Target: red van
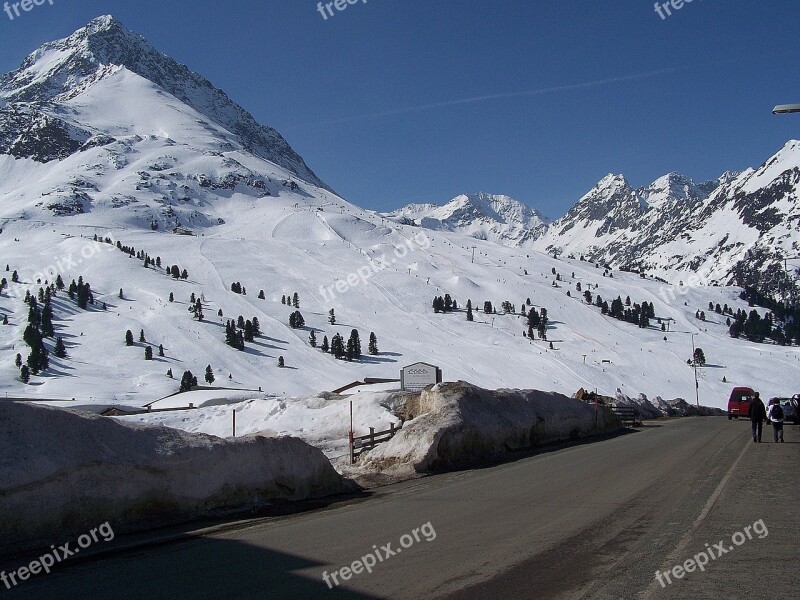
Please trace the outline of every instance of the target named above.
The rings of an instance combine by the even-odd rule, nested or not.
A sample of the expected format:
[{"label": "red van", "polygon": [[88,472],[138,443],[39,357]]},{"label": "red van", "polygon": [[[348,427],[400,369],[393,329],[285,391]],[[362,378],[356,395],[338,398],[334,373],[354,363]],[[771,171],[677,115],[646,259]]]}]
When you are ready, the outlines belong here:
[{"label": "red van", "polygon": [[753,389],[746,387],[735,387],[731,392],[728,403],[728,420],[734,418],[738,419],[739,416],[746,417],[748,416],[751,400],[755,393]]}]

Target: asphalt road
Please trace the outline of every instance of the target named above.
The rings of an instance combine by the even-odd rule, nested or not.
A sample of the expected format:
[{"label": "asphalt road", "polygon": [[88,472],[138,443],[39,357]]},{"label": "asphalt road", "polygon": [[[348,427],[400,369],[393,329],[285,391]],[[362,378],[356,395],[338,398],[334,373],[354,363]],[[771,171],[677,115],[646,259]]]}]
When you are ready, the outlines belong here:
[{"label": "asphalt road", "polygon": [[[378,489],[370,498],[345,501],[308,513],[251,521],[189,539],[143,546],[71,565],[48,575],[39,575],[8,591],[0,584],[0,597],[13,599],[157,599],[414,598],[482,599],[487,598],[654,598],[797,598],[800,521],[797,517],[800,434],[797,426],[787,426],[785,444],[773,444],[767,427],[762,445],[749,439],[749,423],[708,417],[669,421],[606,440],[549,451],[488,468],[430,477]],[[708,561],[705,568],[676,578],[673,569],[708,548],[725,554]],[[375,566],[343,581],[340,569],[376,551]],[[671,583],[658,584],[655,571],[669,571]],[[326,571],[332,588],[322,580]],[[341,585],[333,585],[332,572]]]}]

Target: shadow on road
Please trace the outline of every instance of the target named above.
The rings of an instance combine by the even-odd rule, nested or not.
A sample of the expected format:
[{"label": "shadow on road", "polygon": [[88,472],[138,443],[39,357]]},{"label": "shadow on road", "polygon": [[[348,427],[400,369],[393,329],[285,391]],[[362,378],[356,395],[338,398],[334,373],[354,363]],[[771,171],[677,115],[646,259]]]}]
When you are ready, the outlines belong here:
[{"label": "shadow on road", "polygon": [[174,600],[178,598],[189,598],[193,600],[244,599],[268,598],[273,599],[319,598],[368,600],[378,597],[329,586],[323,580],[323,571],[334,572],[345,565],[328,565],[302,557],[275,551],[269,548],[223,539],[201,538],[177,545],[98,560],[81,567],[34,577],[5,592],[4,597],[10,599],[91,598],[95,600],[144,599],[153,600]]}]

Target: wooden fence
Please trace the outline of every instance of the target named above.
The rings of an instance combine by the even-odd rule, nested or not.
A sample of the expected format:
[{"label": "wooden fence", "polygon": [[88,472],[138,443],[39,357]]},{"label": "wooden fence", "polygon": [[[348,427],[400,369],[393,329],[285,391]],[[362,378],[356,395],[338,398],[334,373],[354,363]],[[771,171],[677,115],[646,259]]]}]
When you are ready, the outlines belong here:
[{"label": "wooden fence", "polygon": [[377,444],[389,441],[399,432],[402,426],[398,427],[391,423],[390,429],[376,433],[374,428],[370,428],[370,434],[362,436],[353,436],[352,431],[350,434],[350,440],[349,444],[350,452],[350,461],[353,465],[357,457],[364,452],[373,449]]}]

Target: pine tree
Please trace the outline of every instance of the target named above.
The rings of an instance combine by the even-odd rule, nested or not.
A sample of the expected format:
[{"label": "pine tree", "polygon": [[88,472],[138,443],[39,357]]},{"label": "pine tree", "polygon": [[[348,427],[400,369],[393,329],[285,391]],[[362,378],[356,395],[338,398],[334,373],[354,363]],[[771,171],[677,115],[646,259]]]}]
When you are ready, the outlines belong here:
[{"label": "pine tree", "polygon": [[169,297],[169,301],[170,303],[174,302],[174,294],[171,292],[170,291]]},{"label": "pine tree", "polygon": [[334,325],[336,324],[336,318],[335,313],[333,307],[329,312],[328,320],[329,324]]},{"label": "pine tree", "polygon": [[259,295],[258,293],[258,298],[262,300],[266,299],[265,298],[265,295],[264,290],[260,290]]},{"label": "pine tree", "polygon": [[185,280],[188,279],[188,271],[184,268],[181,273],[180,277]]},{"label": "pine tree", "polygon": [[46,369],[49,365],[48,354],[43,344],[39,340],[39,343],[32,347],[32,349],[27,359],[27,365],[33,374],[37,374]]},{"label": "pine tree", "polygon": [[65,285],[62,278],[60,274],[58,275],[57,276],[56,281],[55,283],[58,290],[61,291],[64,289]]},{"label": "pine tree", "polygon": [[345,354],[345,347],[343,339],[340,334],[336,333],[331,341],[331,352],[337,359],[341,359]]},{"label": "pine tree", "polygon": [[309,336],[309,343],[312,348],[316,348],[317,344],[316,336],[314,330],[312,330]]},{"label": "pine tree", "polygon": [[373,356],[379,354],[377,343],[377,339],[375,333],[371,332],[370,334],[368,348],[368,353]]},{"label": "pine tree", "polygon": [[468,299],[467,303],[466,312],[466,319],[468,322],[472,322],[474,320],[474,316],[473,316],[471,299]]},{"label": "pine tree", "polygon": [[15,359],[15,366],[18,368],[20,368],[22,364],[22,357],[20,353],[17,353]]},{"label": "pine tree", "polygon": [[80,284],[81,279],[79,277],[79,284],[77,290],[77,303],[80,309],[86,309],[88,304],[93,302],[93,300],[89,283]]},{"label": "pine tree", "polygon": [[215,380],[215,378],[211,365],[208,365],[205,371],[205,381],[209,384],[213,384]]},{"label": "pine tree", "polygon": [[300,311],[295,311],[290,315],[289,320],[289,324],[291,328],[298,329],[304,327],[305,323],[304,319]]},{"label": "pine tree", "polygon": [[278,367],[280,368],[284,368],[285,366],[285,364],[283,356],[279,356],[278,363]]},{"label": "pine tree", "polygon": [[140,343],[144,343],[146,342],[145,335],[143,329],[141,329],[140,332],[139,341]]},{"label": "pine tree", "polygon": [[167,376],[170,378],[174,378],[174,376],[171,368],[169,368],[167,372]]},{"label": "pine tree", "polygon": [[118,295],[119,299],[124,299],[123,289],[121,287]]},{"label": "pine tree", "polygon": [[260,325],[259,321],[257,317],[253,317],[252,321],[253,333],[254,337],[258,337],[261,334]]},{"label": "pine tree", "polygon": [[623,303],[620,296],[611,303],[610,315],[615,318],[622,320],[624,317],[624,308]]},{"label": "pine tree", "polygon": [[282,295],[281,302],[284,305],[286,305],[286,296],[284,295]]},{"label": "pine tree", "polygon": [[158,352],[159,357],[164,357],[164,349],[162,344],[159,344],[159,354]]},{"label": "pine tree", "polygon": [[204,319],[204,313],[203,313],[201,300],[198,298],[195,303],[193,311],[193,318],[197,320],[202,322]]},{"label": "pine tree", "polygon": [[347,352],[348,360],[358,359],[362,356],[361,345],[359,334],[357,330],[353,329],[349,338],[347,346]]},{"label": "pine tree", "polygon": [[529,331],[533,329],[537,329],[540,324],[541,318],[539,314],[535,308],[531,308],[528,314],[528,320],[527,320]]},{"label": "pine tree", "polygon": [[185,371],[182,377],[179,390],[181,393],[190,391],[194,383],[196,386],[196,378],[192,375],[191,371]]},{"label": "pine tree", "polygon": [[133,333],[129,330],[126,331],[125,338],[126,346],[132,346],[134,343]]},{"label": "pine tree", "polygon": [[53,318],[53,310],[49,301],[46,301],[41,312],[41,322],[40,324],[43,337],[52,337],[54,333],[54,328],[52,320]]},{"label": "pine tree", "polygon": [[67,355],[65,345],[62,337],[58,337],[56,341],[54,352],[57,358],[66,358]]},{"label": "pine tree", "polygon": [[706,360],[703,349],[698,347],[694,352],[694,362],[700,366],[704,366],[706,364]]},{"label": "pine tree", "polygon": [[323,336],[323,341],[321,347],[322,352],[327,353],[329,352],[330,348],[327,336]]},{"label": "pine tree", "polygon": [[27,365],[22,365],[20,369],[20,379],[24,384],[28,384],[30,380],[31,372]]},{"label": "pine tree", "polygon": [[299,308],[299,296],[297,292],[295,292],[293,296],[292,303],[293,307],[295,308]]},{"label": "pine tree", "polygon": [[153,358],[153,352],[152,347],[148,345],[145,349],[145,360],[152,360]]}]

